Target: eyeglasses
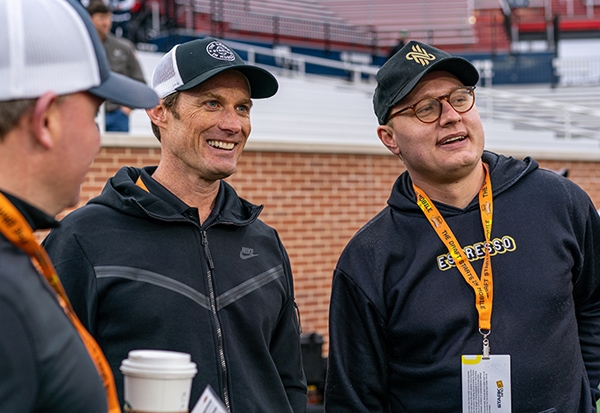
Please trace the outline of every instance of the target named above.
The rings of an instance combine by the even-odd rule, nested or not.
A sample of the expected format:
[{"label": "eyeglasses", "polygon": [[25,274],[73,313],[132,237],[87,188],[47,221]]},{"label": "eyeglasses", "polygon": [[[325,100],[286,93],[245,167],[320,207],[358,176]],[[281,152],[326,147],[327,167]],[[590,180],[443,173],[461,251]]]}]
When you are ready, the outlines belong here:
[{"label": "eyeglasses", "polygon": [[474,92],[475,86],[460,87],[452,91],[451,93],[434,98],[426,98],[412,105],[400,110],[389,116],[388,121],[404,112],[408,110],[412,110],[417,118],[424,123],[432,123],[436,121],[441,117],[442,109],[442,100],[446,100],[457,113],[463,113],[467,112],[473,107],[475,99]]}]

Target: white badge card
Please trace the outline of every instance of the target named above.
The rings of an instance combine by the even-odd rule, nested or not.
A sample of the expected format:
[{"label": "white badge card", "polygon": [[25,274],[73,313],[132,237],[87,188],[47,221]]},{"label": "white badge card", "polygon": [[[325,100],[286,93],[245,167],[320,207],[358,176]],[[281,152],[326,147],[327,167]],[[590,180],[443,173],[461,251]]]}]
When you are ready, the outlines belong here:
[{"label": "white badge card", "polygon": [[191,413],[228,413],[227,408],[223,404],[210,385],[207,385],[196,404]]},{"label": "white badge card", "polygon": [[462,355],[462,413],[511,413],[511,382],[510,355],[491,355],[486,360],[480,355]]}]

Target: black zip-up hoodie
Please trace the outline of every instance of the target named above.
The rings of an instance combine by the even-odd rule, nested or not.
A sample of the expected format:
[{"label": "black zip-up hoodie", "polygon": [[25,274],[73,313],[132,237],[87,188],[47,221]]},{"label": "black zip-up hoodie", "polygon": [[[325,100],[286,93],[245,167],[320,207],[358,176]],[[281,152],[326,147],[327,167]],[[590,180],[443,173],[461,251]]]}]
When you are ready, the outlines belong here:
[{"label": "black zip-up hoodie", "polygon": [[[190,404],[190,411],[205,388],[209,383],[232,412],[306,412],[306,386],[302,369],[299,322],[294,297],[292,276],[288,256],[275,230],[257,219],[262,208],[239,198],[231,186],[222,180],[214,211],[206,221],[200,225],[197,210],[187,206],[150,177],[155,168],[138,169],[126,166],[109,180],[101,195],[63,219],[59,228],[52,231],[44,243],[78,315],[98,341],[105,353],[115,376],[119,398],[123,403],[123,377],[119,369],[121,362],[132,349],[163,349],[190,353],[199,368],[193,382]],[[140,175],[149,192],[135,184]]]},{"label": "black zip-up hoodie", "polygon": [[[417,204],[409,175],[405,172],[396,181],[386,208],[375,217],[354,236],[339,259],[334,275],[331,301],[329,366],[325,398],[327,412],[461,412],[461,355],[482,354],[482,337],[479,331],[474,292],[454,265],[446,248]],[[551,171],[543,170],[530,158],[521,161],[484,151],[483,159],[490,169],[494,203],[491,260],[494,290],[490,341],[492,354],[509,354],[512,358],[512,412],[595,413],[595,402],[600,395],[600,219],[587,194],[572,182]],[[477,196],[468,207],[461,209],[434,202],[479,275],[484,255],[484,238]]]}]

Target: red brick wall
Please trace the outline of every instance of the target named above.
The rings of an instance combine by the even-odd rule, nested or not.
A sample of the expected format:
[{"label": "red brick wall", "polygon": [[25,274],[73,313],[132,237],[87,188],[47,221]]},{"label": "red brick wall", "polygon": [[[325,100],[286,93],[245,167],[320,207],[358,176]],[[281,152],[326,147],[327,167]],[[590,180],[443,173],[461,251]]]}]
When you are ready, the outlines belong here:
[{"label": "red brick wall", "polygon": [[[304,332],[315,331],[327,337],[327,321],[332,272],[338,257],[347,242],[358,229],[385,206],[393,183],[403,167],[398,159],[389,155],[315,154],[246,151],[242,157],[236,173],[228,179],[241,196],[256,204],[264,204],[265,208],[261,216],[264,221],[277,229],[289,253],[294,274],[297,302],[300,308]],[[158,164],[160,149],[130,148],[108,148],[104,147],[96,159],[82,188],[82,203],[99,193],[107,179],[123,165],[141,166]],[[596,206],[600,206],[600,162],[550,161],[540,161],[541,166],[555,170],[569,168],[569,178],[581,186],[590,194]],[[327,352],[327,340],[323,348]]]}]

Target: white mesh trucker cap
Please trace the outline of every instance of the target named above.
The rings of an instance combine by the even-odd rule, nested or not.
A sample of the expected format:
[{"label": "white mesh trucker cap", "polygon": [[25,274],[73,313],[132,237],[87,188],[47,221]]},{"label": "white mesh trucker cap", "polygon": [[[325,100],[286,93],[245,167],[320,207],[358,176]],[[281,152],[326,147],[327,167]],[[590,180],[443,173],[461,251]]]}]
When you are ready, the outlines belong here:
[{"label": "white mesh trucker cap", "polygon": [[157,105],[158,99],[154,91],[144,84],[111,71],[101,42],[86,10],[76,0],[0,0],[0,101],[34,98],[38,97],[48,91],[61,95],[83,91],[87,91],[101,98],[132,108],[150,108]]},{"label": "white mesh trucker cap", "polygon": [[234,69],[245,75],[250,85],[251,98],[265,98],[273,96],[278,91],[278,83],[274,76],[266,70],[256,66],[246,64],[236,52],[217,39],[208,37],[194,40],[174,46],[161,60],[155,69],[152,78],[152,86],[161,99],[177,91],[188,90],[194,87],[225,70]]}]

